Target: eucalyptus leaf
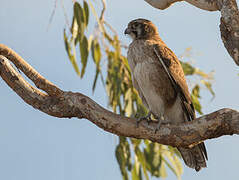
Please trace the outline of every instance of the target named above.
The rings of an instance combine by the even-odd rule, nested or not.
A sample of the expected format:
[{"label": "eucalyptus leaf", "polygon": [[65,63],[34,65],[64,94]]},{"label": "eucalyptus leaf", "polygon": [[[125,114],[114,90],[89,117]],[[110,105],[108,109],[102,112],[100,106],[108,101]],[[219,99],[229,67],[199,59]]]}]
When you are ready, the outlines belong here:
[{"label": "eucalyptus leaf", "polygon": [[76,41],[74,42],[76,46],[77,43],[79,38],[78,39],[79,26],[78,25],[75,17],[73,17],[71,30],[72,36],[72,38]]},{"label": "eucalyptus leaf", "polygon": [[196,71],[194,67],[188,63],[180,61],[182,62],[179,63],[181,63],[183,70],[186,76],[187,75],[193,75],[195,72]]},{"label": "eucalyptus leaf", "polygon": [[139,161],[141,164],[145,178],[148,180],[149,180],[148,173],[147,175],[146,162],[145,157],[138,147],[135,148],[135,153],[137,157],[139,160]]},{"label": "eucalyptus leaf", "polygon": [[74,16],[76,19],[76,21],[79,27],[79,31],[78,32],[80,36],[79,35],[80,41],[82,40],[84,36],[84,32],[86,27],[85,23],[84,12],[81,6],[78,2],[75,2],[74,5]]},{"label": "eucalyptus leaf", "polygon": [[[74,69],[78,75],[80,75],[80,71],[78,66],[77,63],[75,53],[72,54],[72,52],[71,43],[69,43],[66,35],[65,30],[64,31],[64,36],[65,48],[67,52],[69,59],[72,64]],[[74,45],[73,43],[73,48],[75,48]]]},{"label": "eucalyptus leaf", "polygon": [[92,89],[94,93],[96,86],[96,85],[98,78],[98,76],[100,72],[98,69],[97,67],[95,77],[94,79]]},{"label": "eucalyptus leaf", "polygon": [[[164,161],[161,163],[160,172],[160,177],[165,178],[167,177],[167,174]],[[173,171],[172,168],[171,170]]]},{"label": "eucalyptus leaf", "polygon": [[87,26],[89,22],[89,7],[87,2],[85,0],[83,4],[84,13],[85,17],[84,15],[85,19],[85,25]]},{"label": "eucalyptus leaf", "polygon": [[191,96],[192,101],[196,111],[200,114],[202,115],[203,113],[202,114],[202,109],[201,105],[199,101],[200,95],[200,87],[199,85],[195,85],[195,86],[192,91]]},{"label": "eucalyptus leaf", "polygon": [[144,154],[146,161],[146,167],[151,174],[152,175],[158,177],[160,176],[160,172],[159,172],[161,164],[161,152],[158,147],[160,146],[159,144],[150,142],[151,141],[145,141],[146,148],[145,146],[144,150]]},{"label": "eucalyptus leaf", "polygon": [[143,179],[142,176],[140,165],[140,161],[139,163],[138,159],[136,155],[134,165],[131,172],[132,178],[132,180],[142,180]]},{"label": "eucalyptus leaf", "polygon": [[[174,171],[176,176],[179,178],[180,178],[183,172],[182,168],[181,163],[178,158],[178,157],[174,155],[175,154],[171,152],[167,150],[168,151],[164,151],[163,155],[167,157],[167,158],[170,162],[172,165],[173,171]],[[164,162],[167,164],[168,167],[170,165],[166,163],[168,162]]]},{"label": "eucalyptus leaf", "polygon": [[116,158],[120,167],[121,173],[124,180],[128,180],[128,178],[129,180],[128,175],[125,164],[125,160],[123,150],[121,145],[119,145],[116,147],[115,156],[116,154]]},{"label": "eucalyptus leaf", "polygon": [[101,51],[99,42],[95,39],[92,41],[92,44],[91,48],[93,59],[97,67],[99,65],[101,58]]},{"label": "eucalyptus leaf", "polygon": [[85,72],[85,69],[87,64],[88,54],[89,54],[88,49],[88,41],[85,35],[82,40],[81,42],[80,40],[80,48],[81,62],[82,64],[81,77],[82,78]]}]

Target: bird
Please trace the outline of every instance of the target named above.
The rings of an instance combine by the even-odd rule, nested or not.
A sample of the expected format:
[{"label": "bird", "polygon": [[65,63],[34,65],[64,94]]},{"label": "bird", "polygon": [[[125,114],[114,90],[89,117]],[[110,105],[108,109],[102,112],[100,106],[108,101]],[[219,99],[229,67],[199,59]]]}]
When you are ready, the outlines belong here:
[{"label": "bird", "polygon": [[[194,120],[196,118],[195,111],[188,88],[183,70],[179,60],[172,50],[168,48],[166,44],[162,40],[159,35],[157,27],[150,21],[146,19],[140,18],[129,22],[127,27],[123,33],[131,37],[132,41],[129,46],[127,54],[128,63],[130,67],[133,87],[137,90],[143,104],[149,111],[147,116],[139,119],[139,121],[143,119],[152,120],[152,116],[159,121],[158,124],[157,130],[160,130],[160,126],[161,122],[171,124],[179,124],[185,122]],[[205,144],[203,142],[191,148],[178,147],[177,148],[187,166],[198,171],[203,168],[207,167],[206,160],[208,160]]]}]

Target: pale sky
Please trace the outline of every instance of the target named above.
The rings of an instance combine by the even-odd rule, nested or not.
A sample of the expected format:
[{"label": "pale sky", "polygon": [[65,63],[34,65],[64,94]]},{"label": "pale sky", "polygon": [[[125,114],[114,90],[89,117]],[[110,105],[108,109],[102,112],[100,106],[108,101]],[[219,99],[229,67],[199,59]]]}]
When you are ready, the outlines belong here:
[{"label": "pale sky", "polygon": [[[0,179],[5,180],[114,180],[122,179],[114,154],[115,147],[117,143],[117,137],[102,130],[86,120],[70,119],[60,119],[46,115],[23,102],[4,82],[0,79],[0,111],[1,115],[0,122]],[[219,30],[219,12],[209,12],[198,9],[186,3],[178,3],[163,11],[154,9],[142,0],[112,0],[107,2],[106,18],[117,30],[121,38],[127,45],[131,40],[123,35],[124,30],[130,20],[140,17],[148,19],[155,23],[163,40],[179,57],[188,46],[193,48],[193,63],[206,72],[215,71],[215,79],[212,85],[216,94],[215,100],[211,101],[211,96],[207,91],[203,91],[202,96],[203,113],[209,113],[225,107],[239,109],[238,99],[239,83],[238,68],[226,51],[221,40]],[[0,43],[6,44],[17,52],[44,76],[64,90],[84,93],[106,108],[107,100],[106,94],[100,83],[97,86],[96,93],[92,94],[91,89],[94,76],[94,69],[92,63],[88,63],[85,79],[80,79],[73,70],[65,51],[63,39],[63,28],[66,27],[62,8],[59,2],[53,21],[48,32],[47,27],[54,5],[54,0],[48,1],[39,1],[23,0],[19,1],[7,0],[1,0],[0,13]],[[206,141],[209,159],[207,168],[197,173],[193,170],[185,167],[182,179],[187,180],[215,179],[219,180],[232,179],[238,179],[239,147],[237,135],[220,138]],[[71,22],[72,2],[65,0],[64,4]],[[168,179],[177,179],[170,172]]]}]

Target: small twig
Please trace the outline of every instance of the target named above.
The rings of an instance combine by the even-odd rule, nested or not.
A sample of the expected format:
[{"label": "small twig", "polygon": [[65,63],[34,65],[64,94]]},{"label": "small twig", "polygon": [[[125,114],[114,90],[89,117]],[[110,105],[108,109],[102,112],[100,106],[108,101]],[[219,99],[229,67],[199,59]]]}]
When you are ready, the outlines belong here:
[{"label": "small twig", "polygon": [[55,0],[54,8],[51,14],[47,28],[47,32],[49,29],[51,24],[56,10],[57,6],[57,4],[58,0]]},{"label": "small twig", "polygon": [[[65,19],[66,24],[69,30],[70,32],[71,30],[70,23],[69,22],[65,8],[64,3],[63,1],[65,0],[61,0],[61,4],[63,11]],[[75,0],[73,0],[73,3],[75,3]]]},{"label": "small twig", "polygon": [[99,20],[102,22],[104,21],[104,15],[106,8],[106,1],[105,0],[101,0],[103,6]]},{"label": "small twig", "polygon": [[102,22],[116,35],[117,33],[115,29],[108,23],[105,21]]}]

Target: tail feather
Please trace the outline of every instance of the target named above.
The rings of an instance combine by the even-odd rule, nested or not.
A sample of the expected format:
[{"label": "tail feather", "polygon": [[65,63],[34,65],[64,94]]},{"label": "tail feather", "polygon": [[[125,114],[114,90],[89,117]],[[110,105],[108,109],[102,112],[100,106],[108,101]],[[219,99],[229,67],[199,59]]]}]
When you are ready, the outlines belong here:
[{"label": "tail feather", "polygon": [[185,163],[188,167],[193,168],[197,171],[198,171],[202,168],[207,167],[206,163],[207,157],[206,149],[204,143],[202,143],[190,149],[188,148],[178,148],[179,152],[180,152]]},{"label": "tail feather", "polygon": [[208,158],[205,144],[203,143],[201,143],[198,145],[201,150],[202,151],[204,156],[206,159],[207,161],[208,159]]}]

